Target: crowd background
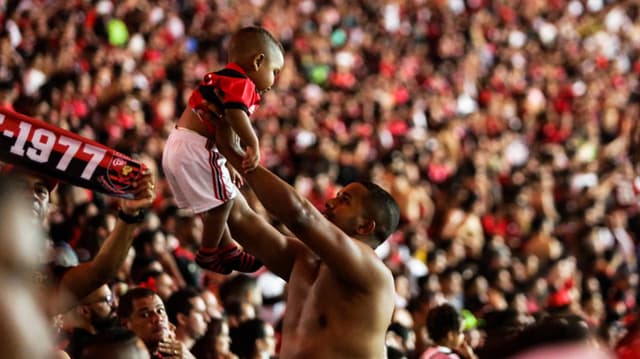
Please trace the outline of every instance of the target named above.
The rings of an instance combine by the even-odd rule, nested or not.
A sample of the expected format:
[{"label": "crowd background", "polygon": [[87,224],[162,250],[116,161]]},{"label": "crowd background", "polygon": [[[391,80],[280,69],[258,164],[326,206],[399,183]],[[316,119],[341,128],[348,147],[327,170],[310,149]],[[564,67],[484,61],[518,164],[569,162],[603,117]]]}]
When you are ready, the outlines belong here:
[{"label": "crowd background", "polygon": [[[255,316],[278,328],[285,285],[263,271],[251,277],[258,292],[246,297],[223,292],[231,278],[198,271],[191,251],[199,246],[202,225],[200,219],[176,208],[159,166],[165,139],[183,109],[192,90],[206,72],[224,67],[224,47],[235,28],[257,24],[265,27],[285,45],[286,61],[275,88],[265,95],[255,116],[264,165],[292,184],[320,208],[344,183],[367,178],[391,191],[402,211],[401,227],[379,251],[396,278],[395,333],[406,340],[390,344],[418,356],[432,343],[426,324],[429,309],[447,301],[463,315],[466,340],[477,352],[495,350],[509,337],[551,313],[575,313],[585,320],[600,345],[614,349],[635,326],[638,294],[637,241],[640,230],[639,138],[640,7],[635,1],[577,0],[479,0],[311,1],[307,0],[197,1],[30,1],[0,2],[0,105],[79,133],[146,162],[157,172],[157,201],[137,236],[130,256],[111,288],[117,297],[133,286],[152,288],[166,301],[178,288],[196,287],[210,292],[211,318],[225,314],[230,326]],[[61,184],[53,196],[54,207],[47,224],[57,263],[70,265],[91,259],[114,223],[103,196]],[[220,322],[212,319],[209,330],[220,332]]]}]

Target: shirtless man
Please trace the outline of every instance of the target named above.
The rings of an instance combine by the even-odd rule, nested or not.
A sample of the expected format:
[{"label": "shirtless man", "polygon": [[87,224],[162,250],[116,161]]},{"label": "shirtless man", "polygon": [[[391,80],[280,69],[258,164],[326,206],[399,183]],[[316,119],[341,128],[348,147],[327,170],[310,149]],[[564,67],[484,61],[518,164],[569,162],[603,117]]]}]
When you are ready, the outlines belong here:
[{"label": "shirtless man", "polygon": [[[350,183],[335,198],[328,201],[323,214],[289,185],[263,167],[245,173],[245,178],[267,210],[287,226],[298,238],[283,236],[251,210],[244,199],[235,202],[228,222],[235,239],[248,251],[255,254],[271,271],[288,281],[289,286],[282,338],[280,358],[385,358],[385,333],[390,322],[394,306],[394,290],[392,274],[373,250],[397,228],[399,217],[398,206],[392,197],[378,186],[367,182]],[[220,148],[224,156],[238,169],[242,168],[242,155],[238,148]],[[241,226],[243,216],[252,216],[255,226]]]}]

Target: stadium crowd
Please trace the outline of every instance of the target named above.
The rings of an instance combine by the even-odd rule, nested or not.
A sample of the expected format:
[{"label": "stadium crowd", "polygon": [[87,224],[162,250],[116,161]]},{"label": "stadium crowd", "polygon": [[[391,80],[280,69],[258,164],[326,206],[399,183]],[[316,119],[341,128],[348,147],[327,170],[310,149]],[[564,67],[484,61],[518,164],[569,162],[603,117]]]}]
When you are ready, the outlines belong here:
[{"label": "stadium crowd", "polygon": [[[635,1],[589,0],[466,0],[312,1],[308,0],[76,1],[25,0],[0,2],[0,106],[40,119],[103,143],[146,163],[155,175],[156,197],[151,210],[135,233],[132,247],[117,276],[55,320],[57,346],[74,358],[95,358],[110,346],[128,350],[158,344],[158,336],[171,335],[180,345],[180,355],[202,358],[263,358],[277,355],[280,319],[285,308],[286,284],[264,269],[253,275],[217,275],[199,270],[193,257],[201,241],[202,220],[175,206],[161,170],[162,147],[195,86],[207,72],[224,67],[224,48],[233,29],[255,24],[266,27],[286,49],[285,64],[274,89],[266,94],[254,118],[262,149],[262,164],[290,183],[319,208],[343,186],[359,178],[377,182],[394,195],[401,209],[401,228],[377,251],[395,276],[396,308],[387,336],[388,358],[494,358],[524,355],[551,357],[547,350],[610,352],[629,359],[639,352],[637,241],[640,237],[639,139],[640,7]],[[59,266],[74,266],[93,259],[114,226],[113,199],[62,183],[51,193],[52,205],[45,224],[51,258]],[[157,301],[167,310],[138,318],[133,311],[135,300]],[[259,203],[246,191],[252,207],[267,217]],[[148,327],[135,321],[154,317],[160,321]],[[134,333],[117,327],[124,320]]]}]

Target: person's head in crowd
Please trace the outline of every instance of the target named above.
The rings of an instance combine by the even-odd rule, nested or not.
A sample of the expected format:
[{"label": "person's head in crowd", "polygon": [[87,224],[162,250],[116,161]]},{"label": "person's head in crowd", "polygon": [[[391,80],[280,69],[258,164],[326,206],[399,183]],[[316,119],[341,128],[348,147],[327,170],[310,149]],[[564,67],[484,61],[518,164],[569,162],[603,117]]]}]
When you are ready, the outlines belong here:
[{"label": "person's head in crowd", "polygon": [[594,327],[599,327],[602,323],[605,317],[605,304],[601,293],[597,292],[584,291],[581,297],[581,307],[587,321]]},{"label": "person's head in crowd", "polygon": [[137,284],[138,286],[150,289],[158,294],[162,300],[166,302],[170,296],[178,290],[178,288],[175,282],[171,276],[167,272],[154,270],[145,274]]},{"label": "person's head in crowd", "polygon": [[462,277],[459,271],[453,268],[449,268],[440,275],[440,283],[442,290],[443,294],[448,297],[458,296],[462,294]]},{"label": "person's head in crowd", "polygon": [[58,181],[46,176],[38,174],[25,168],[16,165],[8,164],[3,164],[1,170],[5,175],[13,177],[19,182],[16,188],[20,188],[32,204],[33,215],[41,222],[45,221],[49,213],[51,198],[51,192],[58,186]]},{"label": "person's head in crowd", "polygon": [[[609,358],[608,354],[598,349],[599,345],[584,318],[577,315],[553,315],[541,319],[520,332],[515,339],[514,351],[510,353],[510,357],[519,358],[567,357],[586,358]],[[584,356],[576,356],[579,353]]]},{"label": "person's head in crowd", "polygon": [[186,347],[190,349],[196,341],[204,335],[207,329],[207,324],[209,320],[205,303],[198,291],[192,288],[179,290],[171,295],[166,302],[166,307],[169,321],[175,325],[176,339],[184,343]]},{"label": "person's head in crowd", "polygon": [[[89,261],[95,257],[114,224],[115,218],[111,215],[101,212],[87,218],[87,223],[83,228],[83,232],[75,248],[76,251],[81,262]],[[126,264],[130,267],[131,263],[130,261]]]},{"label": "person's head in crowd", "polygon": [[230,331],[229,326],[225,318],[219,317],[214,317],[209,323],[205,335],[196,342],[191,351],[197,358],[206,359],[215,359],[228,357],[232,353],[230,348],[231,342]]},{"label": "person's head in crowd", "polygon": [[149,273],[156,272],[162,272],[163,268],[162,264],[155,258],[150,256],[138,255],[137,256],[137,252],[132,263],[130,272],[131,280],[135,283],[141,282],[146,280]]},{"label": "person's head in crowd", "polygon": [[229,61],[238,64],[243,69],[254,84],[259,92],[267,91],[273,86],[276,77],[284,65],[284,50],[281,44],[267,31],[260,27],[245,27],[234,33],[230,40],[228,52]]},{"label": "person's head in crowd", "polygon": [[219,318],[223,316],[222,309],[216,296],[212,291],[208,289],[204,289],[201,294],[202,299],[204,300],[209,318]]},{"label": "person's head in crowd", "polygon": [[94,334],[117,325],[116,309],[111,290],[108,285],[105,284],[81,300],[80,304],[75,308],[76,326],[84,329]]},{"label": "person's head in crowd", "polygon": [[446,302],[445,298],[441,292],[433,292],[421,290],[417,296],[412,297],[409,301],[407,305],[407,310],[412,314],[413,320],[415,324],[426,323],[427,314],[432,308],[438,305],[442,304]]},{"label": "person's head in crowd", "polygon": [[117,312],[121,324],[126,328],[134,332],[145,344],[151,353],[155,351],[159,343],[172,335],[170,328],[165,306],[161,299],[156,293],[149,289],[145,288],[135,288],[130,290],[123,296],[120,299]]},{"label": "person's head in crowd", "polygon": [[407,327],[397,322],[392,322],[387,330],[386,337],[386,343],[387,347],[393,347],[399,350],[406,355],[412,355],[415,348],[415,343],[416,339],[415,334],[412,328]]},{"label": "person's head in crowd", "polygon": [[441,249],[436,249],[429,252],[427,256],[427,264],[429,271],[429,273],[433,273],[435,275],[441,274],[445,270],[447,266],[447,260],[445,251]]},{"label": "person's head in crowd", "polygon": [[79,358],[82,359],[149,359],[150,355],[144,343],[133,331],[119,327],[115,327],[102,332],[90,339]]},{"label": "person's head in crowd", "polygon": [[232,352],[236,354],[241,359],[255,359],[268,358],[275,355],[276,344],[274,328],[268,323],[260,319],[255,318],[242,322],[238,327],[231,330],[231,344]]},{"label": "person's head in crowd", "polygon": [[227,302],[240,300],[247,301],[256,307],[262,306],[262,293],[259,286],[258,286],[256,278],[243,274],[239,274],[228,278],[219,286],[219,294],[221,302],[226,306]]},{"label": "person's head in crowd", "polygon": [[532,319],[513,309],[506,309],[504,310],[492,310],[485,313],[484,318],[484,322],[482,328],[484,331],[486,339],[481,351],[478,354],[482,357],[502,357],[502,353],[510,351],[507,347],[513,343],[516,336],[529,325],[532,324]]},{"label": "person's head in crowd", "polygon": [[430,272],[422,277],[418,278],[418,284],[421,290],[427,293],[431,293],[435,294],[438,293],[442,293],[442,288],[440,282],[440,277],[435,273]]},{"label": "person's head in crowd", "polygon": [[[394,198],[378,185],[367,181],[351,182],[334,198],[327,201],[325,205],[324,214],[330,221],[341,229],[347,234],[363,241],[373,248],[379,247],[397,228],[400,218],[399,208]],[[343,205],[345,202],[348,206]]]},{"label": "person's head in crowd", "polygon": [[0,253],[0,306],[0,340],[3,344],[2,356],[9,358],[32,358],[39,359],[50,358],[53,351],[53,343],[43,308],[47,299],[38,290],[34,283],[33,274],[39,266],[37,253],[41,253],[43,237],[39,226],[33,226],[33,214],[32,203],[26,200],[20,191],[15,190],[20,185],[15,178],[2,175],[0,179],[0,226],[3,230],[0,234],[0,245],[3,249]]},{"label": "person's head in crowd", "polygon": [[488,300],[487,295],[487,290],[489,286],[488,282],[484,276],[480,275],[476,275],[466,281],[465,280],[464,299],[465,307],[470,310],[474,312],[479,311],[485,306]]},{"label": "person's head in crowd", "polygon": [[145,229],[136,235],[133,244],[137,256],[156,257],[166,251],[166,238],[163,232],[158,229]]},{"label": "person's head in crowd", "polygon": [[429,337],[438,345],[453,349],[459,347],[464,339],[464,335],[462,329],[462,319],[459,313],[452,305],[445,303],[430,310],[427,316],[427,320],[426,325]]},{"label": "person's head in crowd", "polygon": [[224,311],[227,317],[230,327],[235,328],[241,323],[248,320],[256,318],[256,310],[255,306],[251,303],[245,300],[231,300],[233,301],[226,302],[224,306]]}]

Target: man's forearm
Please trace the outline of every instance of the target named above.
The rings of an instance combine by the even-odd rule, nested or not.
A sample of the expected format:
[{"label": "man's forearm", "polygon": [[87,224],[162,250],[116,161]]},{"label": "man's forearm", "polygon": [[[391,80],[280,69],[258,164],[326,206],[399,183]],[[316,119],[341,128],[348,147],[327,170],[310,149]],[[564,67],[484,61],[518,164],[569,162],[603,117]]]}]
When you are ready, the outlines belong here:
[{"label": "man's forearm", "polygon": [[133,240],[133,233],[138,224],[128,224],[123,221],[118,219],[115,227],[111,234],[107,237],[100,250],[93,261],[95,270],[101,277],[109,279],[115,275],[127,256]]},{"label": "man's forearm", "polygon": [[[252,171],[244,173],[243,176],[267,211],[276,217],[286,225],[290,226],[296,223],[304,213],[304,209],[307,201],[297,193],[295,189],[271,172],[261,166],[259,166]],[[229,142],[221,142],[217,144],[219,150],[231,164],[235,168],[242,172],[242,156]],[[230,129],[227,125],[217,126],[217,136],[225,136]]]},{"label": "man's forearm", "polygon": [[68,270],[63,277],[61,285],[72,294],[76,300],[81,299],[114,277],[127,256],[128,252],[133,240],[133,233],[137,224],[128,224],[118,219],[114,229],[107,238],[93,261],[79,265]]},{"label": "man's forearm", "polygon": [[307,203],[306,199],[297,193],[294,188],[274,174],[261,166],[259,166],[251,172],[245,174],[245,179],[267,211],[291,229],[305,217]]}]

